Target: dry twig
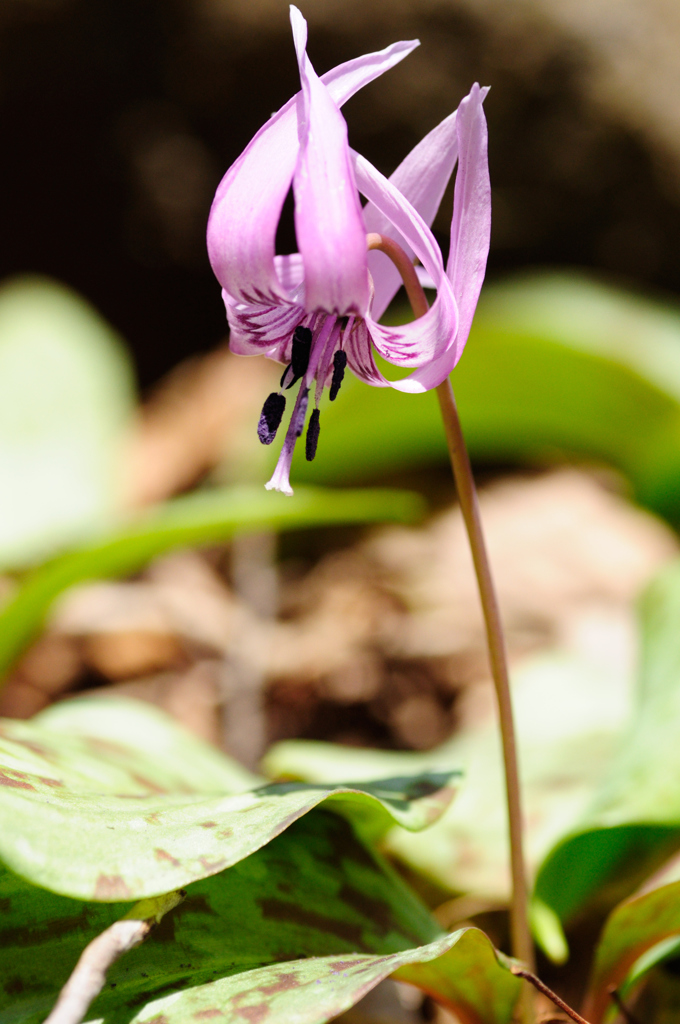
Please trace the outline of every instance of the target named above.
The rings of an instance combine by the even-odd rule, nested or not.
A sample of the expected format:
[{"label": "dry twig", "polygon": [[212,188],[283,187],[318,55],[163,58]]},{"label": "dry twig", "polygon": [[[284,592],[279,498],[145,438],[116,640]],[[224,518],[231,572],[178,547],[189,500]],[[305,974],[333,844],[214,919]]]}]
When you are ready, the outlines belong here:
[{"label": "dry twig", "polygon": [[142,942],[165,914],[179,904],[186,895],[182,889],[153,898],[140,901],[123,917],[90,942],[81,955],[75,968],[67,982],[62,989],[55,1006],[43,1024],[80,1024],[92,1002],[101,991],[105,983],[107,971],[118,958]]},{"label": "dry twig", "polygon": [[545,996],[577,1024],[589,1024],[589,1022],[570,1006],[566,1002],[535,975],[531,972],[519,966],[512,965],[511,972],[516,976],[524,979]]}]

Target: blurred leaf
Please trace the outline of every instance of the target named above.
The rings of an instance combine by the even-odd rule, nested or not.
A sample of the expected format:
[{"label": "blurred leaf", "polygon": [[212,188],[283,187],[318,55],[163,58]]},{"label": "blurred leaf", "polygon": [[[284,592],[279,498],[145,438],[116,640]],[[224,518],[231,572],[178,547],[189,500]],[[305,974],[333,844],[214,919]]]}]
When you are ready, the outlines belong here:
[{"label": "blurred leaf", "polygon": [[[264,768],[272,778],[288,777],[325,782],[462,766],[465,782],[458,797],[438,822],[420,837],[395,827],[386,838],[387,848],[404,862],[450,890],[470,892],[497,900],[507,898],[509,891],[507,831],[500,743],[493,714],[456,734],[445,745],[426,753],[361,750],[308,741],[286,741],[274,745],[264,759]],[[512,679],[527,827],[526,845],[529,864],[535,868],[552,845],[582,817],[597,783],[607,769],[629,709],[627,691],[616,674],[586,662],[555,654],[531,658],[514,670]]]},{"label": "blurred leaf", "polygon": [[[578,455],[607,461],[628,475],[640,500],[671,518],[680,519],[680,310],[638,297],[572,273],[539,273],[484,288],[465,354],[452,376],[467,441],[474,459],[544,462],[561,455]],[[356,482],[447,457],[435,394],[412,395],[365,386],[348,374],[337,401],[322,408],[319,454],[312,464],[298,456],[292,469],[295,480],[320,482]],[[387,378],[399,376],[393,367],[383,366]]]},{"label": "blurred leaf", "polygon": [[550,853],[540,870],[536,884],[536,895],[566,922],[592,900],[616,902],[616,885],[626,886],[619,898],[632,890],[666,856],[680,845],[680,747],[677,740],[680,729],[680,630],[680,564],[675,562],[661,573],[646,592],[641,603],[642,643],[639,686],[631,721],[618,746],[617,753],[579,826]]},{"label": "blurred leaf", "polygon": [[[346,785],[268,784],[247,792],[245,772],[215,751],[198,752],[199,743],[162,714],[131,700],[97,700],[91,712],[76,701],[43,713],[30,722],[3,720],[0,735],[0,856],[10,868],[36,884],[75,898],[109,901],[140,898],[170,891],[218,872],[248,856],[324,800],[377,835],[395,821],[407,828],[424,828],[437,818],[454,794],[451,771]],[[143,736],[150,722],[149,752],[130,745],[120,734],[127,719],[130,737]]]},{"label": "blurred leaf", "polygon": [[159,554],[178,547],[208,544],[226,540],[239,531],[265,529],[297,529],[315,526],[382,521],[412,521],[423,514],[424,504],[419,496],[410,492],[384,489],[345,491],[299,488],[293,498],[265,491],[263,487],[235,487],[199,492],[172,500],[148,510],[117,529],[49,562],[29,575],[10,602],[0,612],[0,678],[38,632],[54,599],[70,586],[87,580],[122,575],[137,571]]},{"label": "blurred leaf", "polygon": [[[214,1000],[252,991],[263,976],[252,970],[271,963],[270,992],[254,992],[254,1003],[287,989],[304,964],[317,964],[313,1003],[302,1011],[317,1013],[313,1020],[326,1020],[341,985],[348,1006],[402,963],[439,954],[434,962],[402,968],[402,976],[461,1010],[463,1019],[500,1024],[508,1020],[518,991],[518,981],[499,964],[489,941],[478,931],[446,938],[425,908],[379,856],[369,850],[340,816],[314,810],[261,849],[228,870],[188,886],[187,898],[142,945],[128,954],[110,970],[106,988],[92,1006],[89,1015],[106,1021],[125,1020],[149,999],[172,992],[179,1013],[192,1013],[215,1005]],[[0,950],[0,975],[5,996],[0,996],[0,1011],[4,1022],[33,1022],[42,1019],[71,970],[82,947],[124,913],[128,906],[84,903],[45,892],[6,872],[0,876],[0,895],[6,908]],[[342,972],[359,963],[374,969],[359,973],[350,985]],[[328,962],[288,963],[292,958],[332,957],[330,976]],[[149,1006],[140,1012],[144,1018],[156,1011]],[[435,949],[413,949],[435,941]],[[390,959],[401,950],[407,955]]]},{"label": "blurred leaf", "polygon": [[[44,759],[48,757],[48,744],[53,767],[63,766],[65,771],[73,773],[77,785],[96,791],[102,785],[113,790],[143,792],[149,789],[209,793],[241,793],[262,785],[266,780],[250,772],[239,763],[178,725],[176,721],[152,705],[129,698],[108,696],[99,698],[71,698],[48,707],[28,722],[2,720],[2,738],[15,733],[14,741]],[[37,727],[44,739],[38,741],[39,751],[30,737]],[[84,762],[79,760],[78,749],[86,750]]]},{"label": "blurred leaf", "polygon": [[0,289],[0,568],[15,567],[36,560],[108,523],[116,512],[119,447],[133,407],[131,366],[123,346],[112,330],[84,300],[66,288],[47,279],[28,277],[14,279]]},{"label": "blurred leaf", "polygon": [[[676,951],[680,932],[680,858],[676,856],[635,894],[617,906],[608,917],[597,950],[584,1013],[593,1024],[599,1024],[611,1004],[609,994],[611,989],[620,987],[636,964],[635,977],[636,982],[661,959]],[[643,972],[639,968],[640,957],[655,948],[655,956],[646,957]],[[673,937],[676,941],[669,943],[664,941]]]}]

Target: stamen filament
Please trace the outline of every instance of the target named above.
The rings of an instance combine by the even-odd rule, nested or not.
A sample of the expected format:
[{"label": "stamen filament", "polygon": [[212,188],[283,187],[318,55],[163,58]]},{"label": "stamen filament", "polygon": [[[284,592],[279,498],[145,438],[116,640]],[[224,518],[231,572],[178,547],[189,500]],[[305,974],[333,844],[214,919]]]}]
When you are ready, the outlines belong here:
[{"label": "stamen filament", "polygon": [[335,319],[331,330],[327,337],[327,341],[319,360],[316,374],[315,405],[319,405],[330,369],[333,361],[335,351],[340,339],[342,329],[339,320]]}]

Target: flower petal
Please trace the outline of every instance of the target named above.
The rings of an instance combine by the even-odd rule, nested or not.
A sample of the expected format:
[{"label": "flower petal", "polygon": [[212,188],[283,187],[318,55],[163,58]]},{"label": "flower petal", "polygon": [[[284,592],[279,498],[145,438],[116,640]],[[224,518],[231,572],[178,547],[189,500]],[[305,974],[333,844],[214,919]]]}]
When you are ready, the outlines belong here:
[{"label": "flower petal", "polygon": [[402,237],[421,261],[438,289],[435,303],[425,315],[408,324],[397,327],[386,327],[377,323],[371,316],[366,316],[366,323],[373,343],[380,354],[395,365],[422,368],[403,380],[387,383],[400,390],[427,390],[422,384],[425,366],[436,361],[439,368],[440,357],[451,356],[455,342],[458,320],[456,304],[452,287],[444,271],[441,253],[432,233],[420,215],[390,180],[381,175],[366,159],[354,153],[357,181],[362,192],[399,232]]},{"label": "flower petal", "polygon": [[230,330],[229,346],[232,351],[239,355],[264,355],[282,362],[289,362],[293,334],[297,326],[305,321],[306,313],[302,307],[294,304],[283,304],[245,303],[234,301],[224,289],[223,294]]},{"label": "flower petal", "polygon": [[[427,225],[431,226],[458,158],[457,111],[454,111],[423,138],[405,158],[389,179],[420,214]],[[401,284],[400,276],[393,264],[376,250],[369,254],[369,269],[373,279],[375,291],[372,313],[376,320],[380,319]],[[409,245],[392,227],[386,218],[369,202],[363,210],[367,232],[387,233],[403,247],[408,254],[412,255]],[[481,90],[482,101],[488,93],[488,87]]]},{"label": "flower petal", "polygon": [[[282,297],[282,289],[274,267],[275,237],[282,206],[293,177],[298,151],[296,96],[291,99],[261,128],[223,178],[215,195],[208,224],[208,249],[212,268],[221,284],[230,295],[243,301],[269,301]],[[405,41],[396,43],[379,52],[366,54],[336,67],[321,77],[335,103],[340,106],[365,85],[398,63],[418,45],[418,41]]]},{"label": "flower petal", "polygon": [[482,104],[487,91],[475,84],[470,93],[461,103],[458,109],[457,127],[459,144],[459,163],[454,192],[454,209],[451,230],[451,243],[447,269],[447,274],[452,283],[459,310],[459,327],[456,342],[456,362],[460,357],[467,340],[484,277],[490,244],[491,208],[491,194],[488,164],[487,126]]},{"label": "flower petal", "polygon": [[301,255],[297,253],[287,255],[275,256],[274,260],[277,276],[282,286],[285,290],[287,294],[294,293],[299,290],[301,295],[303,294],[304,272],[304,266]]},{"label": "flower petal", "polygon": [[[456,129],[456,113],[455,111],[423,138],[401,163],[389,179],[418,212],[428,226],[432,224],[458,157],[458,137]],[[381,253],[374,251],[369,254],[369,267],[374,283],[375,295],[372,307],[372,315],[379,320],[401,284],[401,279],[395,265]],[[364,219],[367,232],[375,232],[389,235],[404,248],[408,255],[413,257],[413,252],[408,243],[374,204],[369,202],[364,209]]]},{"label": "flower petal", "polygon": [[347,125],[328,90],[316,74],[306,53],[307,25],[297,8],[291,6],[291,19],[302,87],[302,102],[298,101],[300,148],[293,181],[295,200],[295,224],[299,248],[305,267],[305,307],[309,312],[322,310],[340,315],[356,312],[363,315],[368,307],[369,291],[365,229],[347,141]]},{"label": "flower petal", "polygon": [[372,341],[365,321],[359,320],[353,327],[344,341],[344,350],[347,354],[348,366],[355,375],[366,383],[378,387],[390,387],[390,382],[384,377],[375,364],[372,349]]}]

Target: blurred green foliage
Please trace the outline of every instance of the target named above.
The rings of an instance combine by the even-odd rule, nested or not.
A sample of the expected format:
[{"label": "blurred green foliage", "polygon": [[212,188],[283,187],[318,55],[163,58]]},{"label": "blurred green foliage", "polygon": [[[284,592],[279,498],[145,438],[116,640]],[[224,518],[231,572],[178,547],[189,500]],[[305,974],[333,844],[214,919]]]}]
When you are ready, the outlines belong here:
[{"label": "blurred green foliage", "polygon": [[80,296],[48,279],[27,276],[5,283],[0,290],[0,569],[12,568],[43,557],[112,521],[118,505],[117,487],[122,441],[133,410],[132,370],[125,348],[113,331]]},{"label": "blurred green foliage", "polygon": [[285,530],[328,525],[392,521],[411,522],[423,515],[425,505],[416,493],[387,489],[369,489],[336,491],[317,488],[298,488],[294,500],[280,494],[269,494],[261,487],[231,487],[206,490],[170,500],[139,514],[99,537],[47,562],[27,575],[16,592],[0,612],[0,679],[39,631],[53,601],[70,586],[93,579],[117,577],[139,571],[156,556],[180,547],[197,546],[226,541],[239,532],[261,529]]}]

